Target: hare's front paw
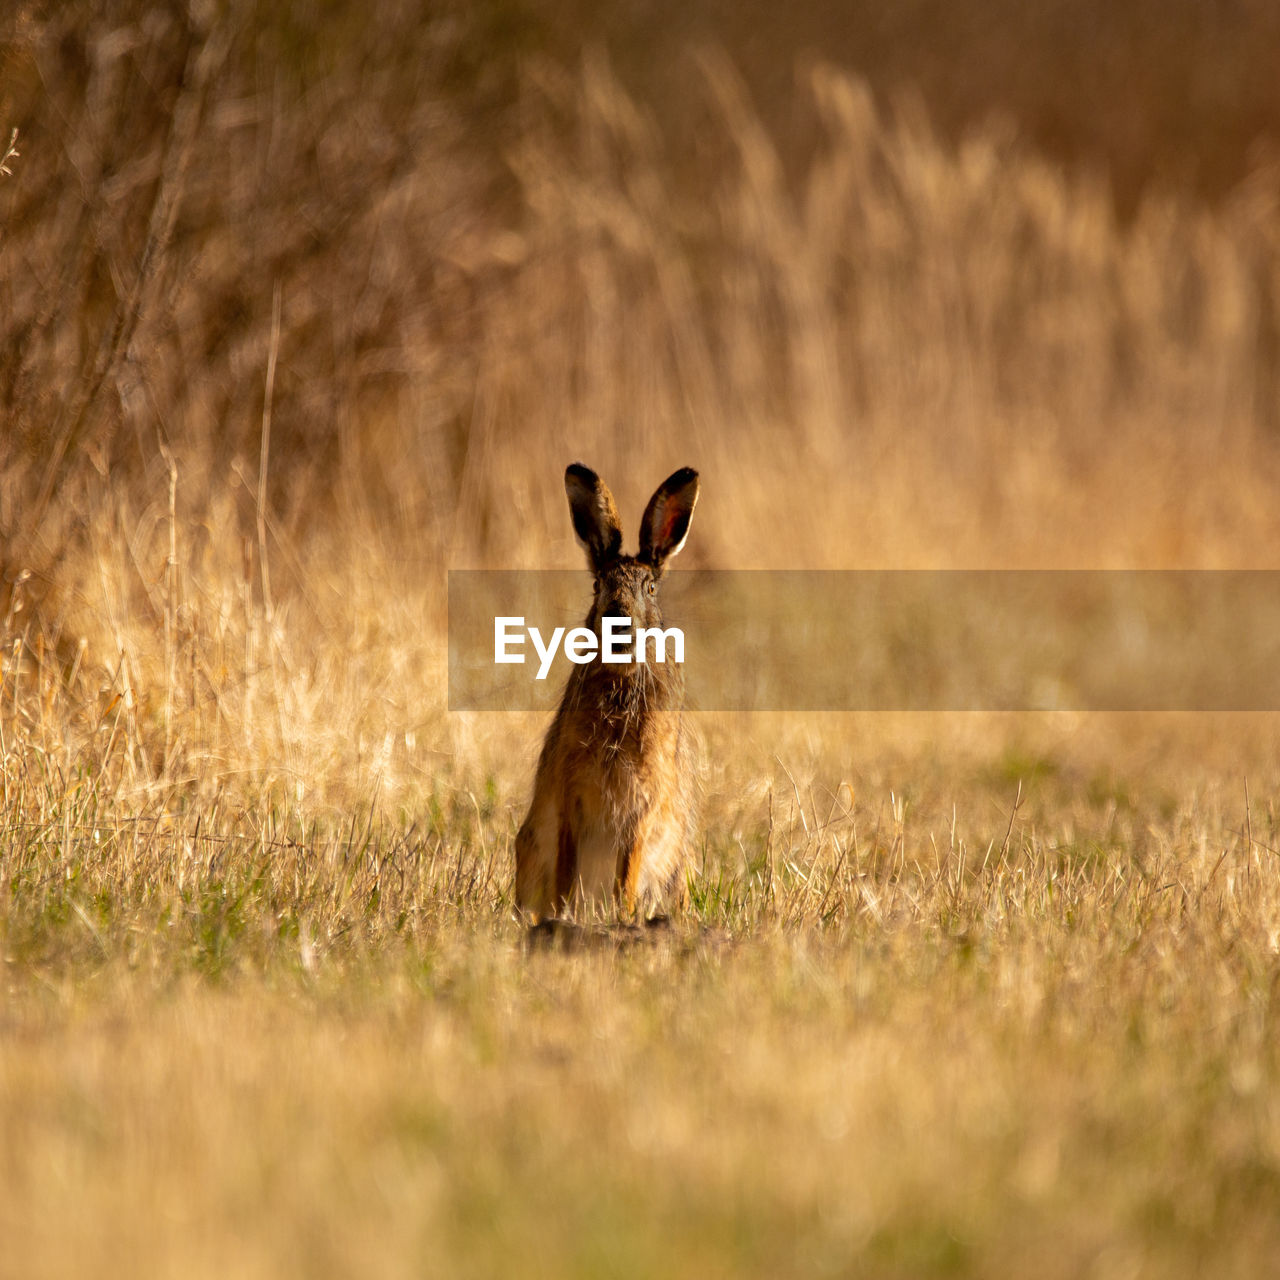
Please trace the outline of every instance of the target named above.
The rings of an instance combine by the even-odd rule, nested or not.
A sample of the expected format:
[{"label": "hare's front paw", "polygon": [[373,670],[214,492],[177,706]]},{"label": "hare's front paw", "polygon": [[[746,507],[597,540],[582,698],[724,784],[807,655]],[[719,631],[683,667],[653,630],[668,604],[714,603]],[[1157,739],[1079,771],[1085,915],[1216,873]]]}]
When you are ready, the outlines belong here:
[{"label": "hare's front paw", "polygon": [[529,950],[549,950],[553,949],[570,950],[578,948],[586,939],[583,927],[571,921],[556,917],[548,917],[529,927],[526,933],[526,945]]}]

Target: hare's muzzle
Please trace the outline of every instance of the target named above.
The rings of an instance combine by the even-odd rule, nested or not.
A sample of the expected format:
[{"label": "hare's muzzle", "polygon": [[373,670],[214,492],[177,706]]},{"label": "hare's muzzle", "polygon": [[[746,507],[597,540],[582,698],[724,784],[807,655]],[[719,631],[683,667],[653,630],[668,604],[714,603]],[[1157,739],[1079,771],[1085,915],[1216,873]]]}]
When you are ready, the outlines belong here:
[{"label": "hare's muzzle", "polygon": [[[627,603],[619,601],[609,601],[598,610],[599,620],[599,627],[603,627],[605,621],[610,618],[618,619],[625,622],[632,628],[644,624],[643,612],[637,608],[629,607]],[[620,622],[614,625],[622,626]]]}]

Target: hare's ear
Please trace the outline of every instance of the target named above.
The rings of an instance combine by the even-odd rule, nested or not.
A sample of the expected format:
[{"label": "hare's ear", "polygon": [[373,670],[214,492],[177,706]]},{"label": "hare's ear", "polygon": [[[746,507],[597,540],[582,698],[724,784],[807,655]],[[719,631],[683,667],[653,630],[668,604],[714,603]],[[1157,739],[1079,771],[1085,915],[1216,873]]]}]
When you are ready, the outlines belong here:
[{"label": "hare's ear", "polygon": [[619,555],[622,538],[621,524],[613,498],[608,488],[592,470],[576,462],[566,469],[565,484],[576,535],[586,550],[591,568],[597,572]]},{"label": "hare's ear", "polygon": [[679,552],[687,537],[692,516],[699,492],[699,477],[696,471],[686,467],[676,472],[660,485],[648,504],[642,520],[640,534],[640,558],[661,572],[667,560]]}]

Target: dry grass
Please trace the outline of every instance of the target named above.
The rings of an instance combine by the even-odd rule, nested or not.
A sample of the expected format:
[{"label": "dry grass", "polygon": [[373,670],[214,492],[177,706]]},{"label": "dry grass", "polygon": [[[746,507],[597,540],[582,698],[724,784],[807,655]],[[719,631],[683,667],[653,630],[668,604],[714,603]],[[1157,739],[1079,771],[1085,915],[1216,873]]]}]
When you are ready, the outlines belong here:
[{"label": "dry grass", "polygon": [[[0,1176],[4,1274],[949,1275],[1258,1276],[1279,1256],[1280,1082],[1272,1017],[1280,943],[1275,716],[705,716],[704,817],[690,914],[647,944],[528,955],[510,909],[511,849],[543,720],[445,711],[445,567],[577,565],[558,477],[576,455],[605,474],[627,512],[677,465],[698,465],[706,487],[685,560],[702,567],[1274,566],[1280,349],[1279,181],[1262,150],[1205,204],[1196,189],[1151,191],[1120,221],[1105,180],[939,103],[891,106],[841,69],[809,65],[797,83],[806,147],[784,151],[730,58],[705,45],[679,65],[697,145],[621,87],[609,57],[557,61],[501,6],[278,14],[244,0],[186,19],[139,2],[98,18],[69,5],[8,20],[0,122],[22,130],[0,185],[0,519],[4,662],[0,701]],[[1145,129],[1178,113],[1153,97]]]},{"label": "dry grass", "polygon": [[1273,1213],[1278,1145],[1273,997],[1280,920],[1274,812],[1180,768],[1173,778],[1078,777],[1071,762],[1013,756],[975,768],[951,750],[898,767],[912,798],[867,779],[862,798],[812,785],[717,789],[692,916],[651,946],[527,955],[508,909],[512,803],[457,796],[407,822],[361,811],[337,826],[294,806],[114,811],[87,779],[21,777],[6,789],[5,1048],[0,1056],[8,1257],[20,1273],[409,1274],[428,1269],[479,1275],[711,1274],[1257,1274],[1279,1247]]}]

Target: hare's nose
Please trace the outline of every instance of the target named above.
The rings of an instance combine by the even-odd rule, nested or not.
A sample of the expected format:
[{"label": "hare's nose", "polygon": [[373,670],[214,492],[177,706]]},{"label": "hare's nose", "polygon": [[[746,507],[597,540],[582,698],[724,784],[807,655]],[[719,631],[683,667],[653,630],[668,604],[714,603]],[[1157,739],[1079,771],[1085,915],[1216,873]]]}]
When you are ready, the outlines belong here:
[{"label": "hare's nose", "polygon": [[602,612],[603,617],[617,617],[633,621],[634,610],[632,601],[615,597],[605,602]]}]

